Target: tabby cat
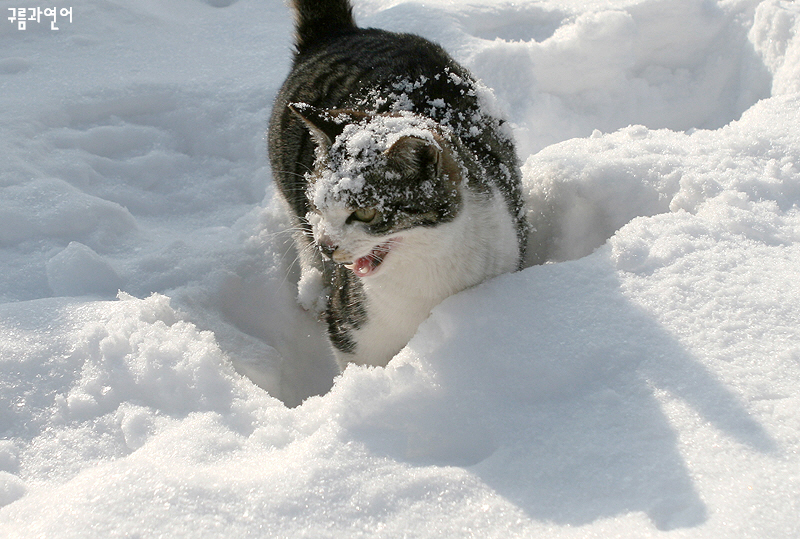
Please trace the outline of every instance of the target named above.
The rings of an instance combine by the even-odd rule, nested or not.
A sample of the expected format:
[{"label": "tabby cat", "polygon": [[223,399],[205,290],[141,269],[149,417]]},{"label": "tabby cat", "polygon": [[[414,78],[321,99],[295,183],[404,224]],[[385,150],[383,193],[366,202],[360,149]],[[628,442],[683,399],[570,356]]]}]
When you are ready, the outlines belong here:
[{"label": "tabby cat", "polygon": [[320,279],[321,310],[339,367],[352,363],[383,366],[404,347],[434,306],[447,297],[491,277],[520,268],[527,233],[522,206],[519,168],[510,132],[491,108],[492,93],[438,46],[418,36],[356,27],[349,0],[292,0],[296,16],[295,54],[292,68],[276,99],[269,127],[269,156],[275,181],[293,219],[301,269],[301,298],[310,281]]}]

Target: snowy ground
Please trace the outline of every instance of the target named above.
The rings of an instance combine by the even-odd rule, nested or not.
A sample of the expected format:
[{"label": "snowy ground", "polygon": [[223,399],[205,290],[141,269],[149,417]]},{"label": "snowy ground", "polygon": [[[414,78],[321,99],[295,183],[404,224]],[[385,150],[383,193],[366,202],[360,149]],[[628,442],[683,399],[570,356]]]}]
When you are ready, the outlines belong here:
[{"label": "snowy ground", "polygon": [[494,89],[515,128],[534,225],[530,254],[553,262],[494,280],[444,301],[387,369],[350,368],[338,379],[319,327],[296,303],[293,262],[283,219],[273,204],[264,134],[272,100],[288,68],[292,18],[280,0],[89,0],[73,3],[73,20],[29,22],[23,32],[7,19],[9,7],[49,7],[24,0],[0,1],[0,42],[0,536],[12,538],[209,537],[794,538],[800,533],[800,6],[777,0],[689,0],[449,1],[355,0],[361,24],[419,33],[441,43]]}]

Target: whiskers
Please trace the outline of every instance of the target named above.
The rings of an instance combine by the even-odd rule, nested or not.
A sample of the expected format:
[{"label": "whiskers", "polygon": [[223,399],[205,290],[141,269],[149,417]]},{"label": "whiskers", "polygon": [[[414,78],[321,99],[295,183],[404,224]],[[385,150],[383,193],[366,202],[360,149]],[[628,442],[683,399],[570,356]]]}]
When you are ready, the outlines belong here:
[{"label": "whiskers", "polygon": [[[314,242],[299,242],[295,240],[289,248],[285,249],[279,261],[280,266],[285,268],[284,273],[284,277],[281,283],[281,286],[285,285],[294,269],[299,268],[302,272],[303,261],[313,260],[317,256],[315,252],[319,249]],[[296,233],[305,233],[301,227],[293,227],[282,232],[287,232],[291,233],[294,239]],[[287,255],[294,251],[294,258],[286,265]]]},{"label": "whiskers", "polygon": [[[273,170],[273,176],[278,175],[283,175],[294,176],[301,179],[303,184],[308,184],[308,175],[314,174],[314,170],[310,167],[302,163],[296,163],[307,171],[302,173],[299,172],[281,169]],[[280,187],[285,190],[285,188],[290,187],[285,184],[285,182],[281,182]],[[301,186],[305,189],[305,185]],[[291,187],[295,187],[293,184]]]}]

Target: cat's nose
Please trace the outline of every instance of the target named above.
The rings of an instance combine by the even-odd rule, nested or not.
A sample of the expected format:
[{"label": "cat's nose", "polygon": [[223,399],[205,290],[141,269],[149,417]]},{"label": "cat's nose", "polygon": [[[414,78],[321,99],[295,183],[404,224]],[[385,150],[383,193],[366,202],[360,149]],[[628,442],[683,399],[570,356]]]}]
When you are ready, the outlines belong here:
[{"label": "cat's nose", "polygon": [[346,256],[343,256],[343,250],[339,248],[338,243],[332,238],[326,234],[320,234],[317,239],[317,244],[322,254],[328,258],[333,260],[338,263],[349,262],[349,257],[345,261]]},{"label": "cat's nose", "polygon": [[317,244],[319,248],[323,255],[327,257],[332,259],[333,255],[337,248],[336,244],[329,236],[323,235],[317,238]]},{"label": "cat's nose", "polygon": [[350,252],[340,247],[337,240],[335,238],[318,229],[315,235],[317,245],[323,256],[339,264],[347,264],[352,263],[353,258]]},{"label": "cat's nose", "polygon": [[350,253],[344,249],[340,248],[336,242],[329,236],[322,234],[317,239],[317,245],[324,256],[340,264],[352,263],[352,257]]}]

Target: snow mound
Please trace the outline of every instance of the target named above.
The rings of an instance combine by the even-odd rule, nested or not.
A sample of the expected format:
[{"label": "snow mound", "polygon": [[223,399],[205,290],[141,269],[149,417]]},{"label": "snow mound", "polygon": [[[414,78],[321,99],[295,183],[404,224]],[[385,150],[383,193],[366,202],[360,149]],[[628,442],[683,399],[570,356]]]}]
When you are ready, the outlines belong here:
[{"label": "snow mound", "polygon": [[[337,378],[320,322],[296,302],[298,276],[287,219],[273,199],[263,139],[271,101],[289,66],[291,17],[283,2],[184,0],[162,5],[136,0],[121,4],[90,0],[74,7],[75,19],[55,33],[43,22],[22,33],[11,23],[0,24],[0,151],[0,534],[4,537],[592,537],[793,538],[800,535],[800,265],[800,9],[781,0],[616,0],[553,2],[360,0],[355,7],[360,23],[433,37],[494,90],[518,141],[532,225],[529,267],[453,296],[437,307],[405,349],[385,368],[350,367]],[[305,300],[313,295],[312,281],[300,283]]]},{"label": "snow mound", "polygon": [[792,242],[796,239],[793,233],[779,232],[775,227],[800,201],[800,185],[797,181],[799,159],[797,127],[800,123],[797,95],[765,100],[747,111],[742,119],[716,131],[698,130],[688,133],[665,130],[649,130],[642,126],[631,126],[607,135],[596,132],[588,139],[575,139],[551,146],[528,159],[523,167],[529,208],[529,220],[535,229],[528,254],[531,260],[568,260],[585,256],[601,245],[621,227],[636,217],[684,211],[694,214],[711,211],[738,212],[740,222],[722,225],[738,232],[747,232],[757,238],[777,242]]}]

